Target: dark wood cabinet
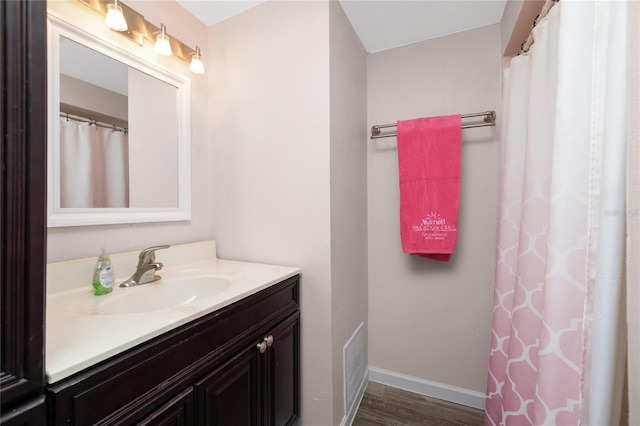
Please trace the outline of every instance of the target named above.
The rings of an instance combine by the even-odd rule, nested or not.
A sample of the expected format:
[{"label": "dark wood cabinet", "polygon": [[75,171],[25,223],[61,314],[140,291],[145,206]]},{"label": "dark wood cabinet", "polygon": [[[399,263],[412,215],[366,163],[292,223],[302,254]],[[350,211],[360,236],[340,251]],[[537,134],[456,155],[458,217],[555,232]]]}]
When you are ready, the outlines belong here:
[{"label": "dark wood cabinet", "polygon": [[46,1],[1,1],[0,6],[0,76],[2,99],[0,110],[0,315],[0,423],[8,425],[44,425],[44,316],[46,249],[46,45]]},{"label": "dark wood cabinet", "polygon": [[267,337],[272,336],[272,344],[268,349],[263,360],[263,385],[266,389],[261,392],[265,397],[262,424],[269,425],[292,425],[299,413],[299,395],[298,391],[299,385],[299,370],[290,368],[291,364],[298,366],[300,362],[300,340],[299,321],[295,318],[283,322],[270,332]]},{"label": "dark wood cabinet", "polygon": [[259,412],[258,371],[258,352],[253,344],[240,352],[228,361],[207,375],[195,385],[199,410],[198,411],[198,424],[216,426],[253,426],[258,425]]},{"label": "dark wood cabinet", "polygon": [[298,301],[299,277],[295,276],[131,349],[48,387],[48,423],[52,425],[121,425],[138,424],[161,425],[289,425],[298,417],[299,371],[299,308]]},{"label": "dark wood cabinet", "polygon": [[295,314],[286,319],[273,329],[268,331],[256,344],[251,344],[231,359],[195,384],[199,410],[199,424],[220,426],[287,425],[293,424],[298,415],[299,359],[299,315]]},{"label": "dark wood cabinet", "polygon": [[138,423],[139,426],[189,426],[194,424],[194,404],[193,387],[189,387],[178,395],[162,406],[157,410]]},{"label": "dark wood cabinet", "polygon": [[25,402],[21,400],[19,404],[15,405],[9,410],[3,409],[0,419],[0,423],[4,426],[41,426],[46,424],[45,407],[45,398],[43,394],[35,398],[31,398]]}]

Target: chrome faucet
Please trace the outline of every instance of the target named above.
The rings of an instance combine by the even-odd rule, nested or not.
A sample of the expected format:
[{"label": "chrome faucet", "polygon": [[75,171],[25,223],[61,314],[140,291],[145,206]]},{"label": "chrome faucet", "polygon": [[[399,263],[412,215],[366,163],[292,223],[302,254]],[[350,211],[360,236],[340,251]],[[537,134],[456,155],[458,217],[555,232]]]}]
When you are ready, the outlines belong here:
[{"label": "chrome faucet", "polygon": [[120,284],[120,287],[130,287],[144,284],[156,281],[161,279],[161,277],[155,273],[163,268],[163,264],[155,261],[155,251],[161,249],[166,249],[170,247],[170,245],[163,245],[161,246],[155,246],[143,249],[140,253],[137,268],[134,274],[127,280]]}]

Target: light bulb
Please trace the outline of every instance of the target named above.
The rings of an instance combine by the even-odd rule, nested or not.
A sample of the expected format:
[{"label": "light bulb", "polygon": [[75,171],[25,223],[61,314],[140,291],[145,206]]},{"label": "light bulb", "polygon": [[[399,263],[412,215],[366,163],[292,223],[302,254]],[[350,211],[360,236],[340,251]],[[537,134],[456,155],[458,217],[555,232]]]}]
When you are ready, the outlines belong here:
[{"label": "light bulb", "polygon": [[200,48],[196,45],[196,49],[194,54],[193,54],[191,63],[189,69],[192,72],[196,74],[203,74],[205,70],[204,71],[204,66],[200,52]]},{"label": "light bulb", "polygon": [[164,24],[161,24],[161,33],[157,35],[155,44],[154,49],[155,52],[165,56],[171,56],[172,54],[169,38],[166,34],[166,28]]},{"label": "light bulb", "polygon": [[107,13],[105,18],[105,22],[108,27],[116,31],[126,31],[128,28],[128,26],[124,16],[122,8],[117,4],[117,0],[115,0],[113,4],[109,4],[107,7]]}]

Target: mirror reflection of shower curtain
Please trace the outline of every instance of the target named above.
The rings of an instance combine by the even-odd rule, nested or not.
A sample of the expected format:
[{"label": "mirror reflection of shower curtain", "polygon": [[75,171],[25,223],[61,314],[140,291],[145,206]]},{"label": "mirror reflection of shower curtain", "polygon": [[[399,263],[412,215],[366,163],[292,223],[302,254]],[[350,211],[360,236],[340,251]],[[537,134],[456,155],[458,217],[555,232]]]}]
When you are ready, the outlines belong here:
[{"label": "mirror reflection of shower curtain", "polygon": [[123,132],[71,120],[60,118],[60,208],[120,208],[129,206],[129,180],[128,135]]}]

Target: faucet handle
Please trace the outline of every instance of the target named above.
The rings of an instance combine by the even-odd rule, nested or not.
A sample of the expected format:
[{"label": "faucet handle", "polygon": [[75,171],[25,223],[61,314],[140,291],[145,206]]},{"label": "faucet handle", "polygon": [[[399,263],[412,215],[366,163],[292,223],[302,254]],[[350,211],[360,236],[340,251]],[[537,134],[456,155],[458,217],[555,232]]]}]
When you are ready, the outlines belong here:
[{"label": "faucet handle", "polygon": [[170,247],[170,245],[162,245],[160,246],[154,246],[146,248],[141,251],[139,255],[139,265],[151,263],[155,261],[155,250],[166,249]]}]

